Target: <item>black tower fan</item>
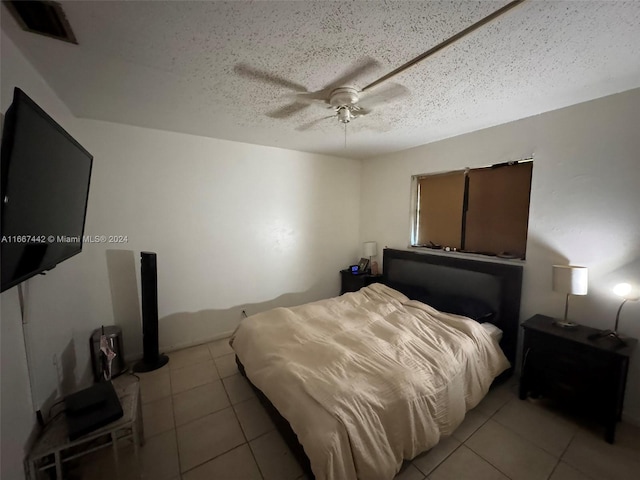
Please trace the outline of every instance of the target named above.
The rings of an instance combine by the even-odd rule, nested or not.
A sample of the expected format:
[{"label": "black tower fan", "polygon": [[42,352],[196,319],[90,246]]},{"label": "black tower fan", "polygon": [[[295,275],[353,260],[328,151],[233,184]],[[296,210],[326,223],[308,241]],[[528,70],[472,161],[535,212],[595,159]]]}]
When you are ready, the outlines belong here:
[{"label": "black tower fan", "polygon": [[165,355],[159,354],[158,321],[157,278],[157,270],[156,253],[150,252],[141,252],[141,282],[142,304],[143,340],[143,359],[139,362],[135,364],[133,368],[134,372],[149,372],[160,368],[169,362],[169,358]]}]

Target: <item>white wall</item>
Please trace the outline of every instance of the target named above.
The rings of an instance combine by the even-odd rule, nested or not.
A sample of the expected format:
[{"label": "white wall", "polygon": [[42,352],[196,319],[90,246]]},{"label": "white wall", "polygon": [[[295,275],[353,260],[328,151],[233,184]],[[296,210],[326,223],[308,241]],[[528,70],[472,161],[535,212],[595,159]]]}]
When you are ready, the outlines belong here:
[{"label": "white wall", "polygon": [[139,251],[157,252],[161,351],[199,343],[229,334],[239,322],[243,308],[249,314],[278,305],[291,305],[336,295],[339,291],[339,270],[359,258],[359,216],[361,161],[357,161],[74,118],[8,38],[2,34],[1,111],[8,109],[14,85],[22,88],[94,155],[94,160],[85,233],[89,235],[126,235],[127,243],[85,243],[82,253],[68,260],[51,271],[26,282],[27,334],[31,353],[33,397],[31,401],[16,286],[2,294],[2,479],[22,478],[22,455],[35,424],[34,413],[59,392],[66,394],[90,381],[89,336],[101,323],[122,325],[127,357],[137,357],[142,353],[139,305]]},{"label": "white wall", "polygon": [[[374,239],[382,246],[406,249],[410,240],[410,184],[412,175],[487,165],[534,156],[527,251],[524,278],[521,314],[522,321],[537,313],[559,316],[563,314],[564,297],[551,291],[551,265],[572,263],[589,267],[589,294],[585,297],[573,297],[570,301],[570,316],[578,322],[599,328],[612,328],[620,301],[610,292],[613,284],[625,280],[640,284],[640,159],[640,90],[634,90],[480,131],[363,162],[361,239]],[[640,350],[632,358],[625,405],[625,418],[640,424]],[[627,335],[640,338],[640,302],[629,302],[622,312],[619,330]]]},{"label": "white wall", "polygon": [[[357,258],[361,163],[357,161],[94,121],[83,121],[80,136],[84,146],[95,155],[86,232],[92,235],[127,235],[128,243],[89,245],[83,256],[94,276],[93,299],[105,323],[111,321],[118,299],[108,295],[118,280],[106,267],[107,257],[115,249],[136,252],[129,257],[139,275],[139,252],[144,250],[157,252],[160,329],[160,345],[168,349],[189,345],[228,334],[236,327],[244,308],[250,314],[273,305],[293,304],[331,296],[339,292],[339,270]],[[125,339],[139,334],[139,326],[126,323]],[[128,353],[141,353],[139,341],[137,349],[128,342]],[[114,318],[117,324],[131,319]],[[118,268],[127,266],[124,260],[117,263]]]}]

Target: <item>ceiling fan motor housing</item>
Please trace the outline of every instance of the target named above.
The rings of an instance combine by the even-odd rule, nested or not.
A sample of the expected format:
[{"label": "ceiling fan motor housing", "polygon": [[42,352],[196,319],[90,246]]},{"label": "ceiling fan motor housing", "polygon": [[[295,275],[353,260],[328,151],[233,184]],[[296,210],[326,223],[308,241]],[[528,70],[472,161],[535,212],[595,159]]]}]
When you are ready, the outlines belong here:
[{"label": "ceiling fan motor housing", "polygon": [[335,89],[331,92],[330,101],[331,106],[336,107],[346,106],[350,107],[354,106],[358,103],[359,99],[358,91],[352,87],[340,87]]}]

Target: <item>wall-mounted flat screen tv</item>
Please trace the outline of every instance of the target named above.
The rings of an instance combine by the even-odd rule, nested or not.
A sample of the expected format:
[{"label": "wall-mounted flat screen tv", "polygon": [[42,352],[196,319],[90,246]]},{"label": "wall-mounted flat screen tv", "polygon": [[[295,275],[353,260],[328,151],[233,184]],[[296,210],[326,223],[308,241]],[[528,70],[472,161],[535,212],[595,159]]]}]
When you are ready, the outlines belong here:
[{"label": "wall-mounted flat screen tv", "polygon": [[13,101],[5,116],[1,143],[1,241],[0,248],[1,292],[35,275],[50,269],[81,251],[93,156],[85,149],[19,88],[15,88]]}]

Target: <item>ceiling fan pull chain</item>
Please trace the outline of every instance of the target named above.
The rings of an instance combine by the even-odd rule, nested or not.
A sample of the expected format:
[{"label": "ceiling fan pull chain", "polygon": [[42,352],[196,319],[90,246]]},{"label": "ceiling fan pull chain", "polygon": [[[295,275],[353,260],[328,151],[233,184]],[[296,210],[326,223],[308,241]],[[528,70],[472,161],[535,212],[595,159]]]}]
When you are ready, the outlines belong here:
[{"label": "ceiling fan pull chain", "polygon": [[347,147],[347,123],[344,123],[344,149],[348,148]]}]

